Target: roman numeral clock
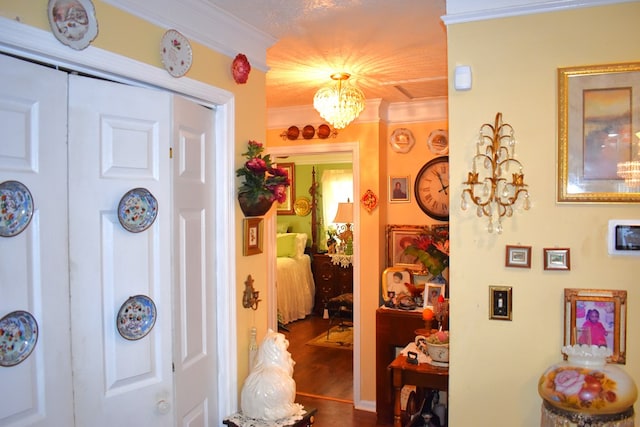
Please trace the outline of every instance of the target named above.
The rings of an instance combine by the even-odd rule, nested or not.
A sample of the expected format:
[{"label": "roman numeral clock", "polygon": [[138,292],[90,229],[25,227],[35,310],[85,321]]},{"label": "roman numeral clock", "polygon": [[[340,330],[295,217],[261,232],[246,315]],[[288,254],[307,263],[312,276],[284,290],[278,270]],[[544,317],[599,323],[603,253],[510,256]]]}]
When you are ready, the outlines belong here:
[{"label": "roman numeral clock", "polygon": [[434,219],[442,221],[449,221],[449,161],[448,156],[441,156],[433,159],[428,162],[421,168],[416,177],[414,188],[415,196],[419,207],[429,216]]}]

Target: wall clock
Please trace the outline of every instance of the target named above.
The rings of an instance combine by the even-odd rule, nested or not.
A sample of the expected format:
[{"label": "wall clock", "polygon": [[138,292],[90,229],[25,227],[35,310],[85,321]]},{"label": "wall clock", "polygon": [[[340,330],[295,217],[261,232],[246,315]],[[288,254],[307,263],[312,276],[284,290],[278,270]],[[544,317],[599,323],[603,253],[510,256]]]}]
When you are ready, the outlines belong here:
[{"label": "wall clock", "polygon": [[416,177],[414,188],[415,197],[420,208],[429,216],[437,220],[444,221],[449,221],[449,161],[448,156],[441,156],[433,159],[428,162],[421,168]]}]

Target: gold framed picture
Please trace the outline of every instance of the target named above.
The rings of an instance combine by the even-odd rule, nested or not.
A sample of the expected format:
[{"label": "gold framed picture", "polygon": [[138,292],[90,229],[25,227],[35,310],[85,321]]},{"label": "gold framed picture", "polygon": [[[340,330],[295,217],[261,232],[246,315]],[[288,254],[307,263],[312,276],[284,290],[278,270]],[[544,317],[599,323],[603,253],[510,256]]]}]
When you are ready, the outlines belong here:
[{"label": "gold framed picture", "polygon": [[564,296],[564,345],[569,346],[580,344],[604,346],[612,350],[612,355],[606,360],[610,363],[626,364],[626,346],[627,292],[622,290],[570,289],[564,289]]},{"label": "gold framed picture", "polygon": [[640,187],[629,170],[635,162],[640,162],[639,144],[640,134],[633,132],[640,128],[640,115],[632,114],[640,109],[640,62],[559,68],[558,73],[558,157],[557,202],[640,202]]},{"label": "gold framed picture", "polygon": [[290,185],[286,189],[286,200],[282,203],[277,203],[277,215],[295,215],[295,174],[295,163],[277,163],[277,166],[287,171],[290,182]]},{"label": "gold framed picture", "polygon": [[263,231],[262,229],[263,217],[254,217],[252,218],[244,218],[243,256],[247,256],[262,253],[263,237]]},{"label": "gold framed picture", "polygon": [[423,267],[422,263],[418,260],[416,256],[405,254],[404,249],[415,241],[421,234],[430,234],[430,226],[426,225],[419,226],[417,225],[387,225],[387,267],[398,267],[406,269],[420,271]]}]

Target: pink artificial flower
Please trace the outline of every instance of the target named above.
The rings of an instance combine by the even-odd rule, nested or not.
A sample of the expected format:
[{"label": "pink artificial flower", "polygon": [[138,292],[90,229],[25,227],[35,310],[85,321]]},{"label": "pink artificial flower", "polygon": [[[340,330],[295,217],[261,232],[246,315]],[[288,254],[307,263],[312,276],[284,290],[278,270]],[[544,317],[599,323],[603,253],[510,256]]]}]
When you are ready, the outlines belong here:
[{"label": "pink artificial flower", "polygon": [[263,173],[267,171],[267,165],[265,161],[261,158],[252,158],[246,162],[246,167],[253,172],[259,173]]}]

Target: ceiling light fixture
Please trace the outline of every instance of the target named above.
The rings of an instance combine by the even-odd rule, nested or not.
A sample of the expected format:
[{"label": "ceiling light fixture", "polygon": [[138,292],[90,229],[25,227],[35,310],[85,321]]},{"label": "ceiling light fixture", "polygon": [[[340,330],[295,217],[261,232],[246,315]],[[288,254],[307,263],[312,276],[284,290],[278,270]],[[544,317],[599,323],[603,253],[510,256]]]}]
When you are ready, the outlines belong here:
[{"label": "ceiling light fixture", "polygon": [[319,112],[320,116],[333,126],[336,129],[343,129],[356,118],[363,110],[365,106],[365,97],[362,91],[356,87],[346,83],[351,74],[343,72],[331,74],[331,78],[337,82],[337,84],[324,87],[318,90],[314,97],[314,108]]}]

